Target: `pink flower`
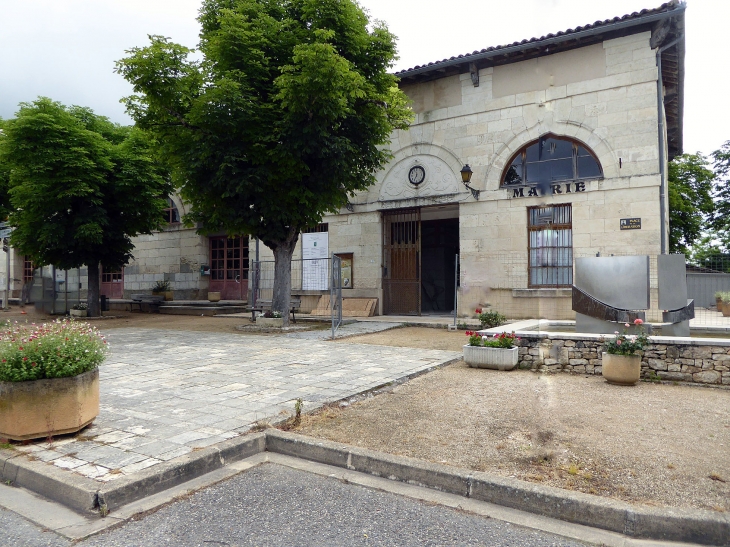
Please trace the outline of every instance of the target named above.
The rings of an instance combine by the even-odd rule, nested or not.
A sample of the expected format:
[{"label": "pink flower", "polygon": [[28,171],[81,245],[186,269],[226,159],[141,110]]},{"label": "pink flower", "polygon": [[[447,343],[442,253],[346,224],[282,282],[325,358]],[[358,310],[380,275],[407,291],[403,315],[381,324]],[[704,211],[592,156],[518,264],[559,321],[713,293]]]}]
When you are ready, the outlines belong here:
[{"label": "pink flower", "polygon": [[617,335],[619,334],[619,331],[615,331],[614,334]]},{"label": "pink flower", "polygon": [[621,345],[622,344],[622,340],[621,339],[617,339],[616,342],[617,345]]},{"label": "pink flower", "polygon": [[634,324],[637,325],[641,325],[643,324],[643,320],[639,318],[638,318],[634,320]]},{"label": "pink flower", "polygon": [[630,327],[630,324],[629,323],[625,323],[625,327],[628,328]]}]

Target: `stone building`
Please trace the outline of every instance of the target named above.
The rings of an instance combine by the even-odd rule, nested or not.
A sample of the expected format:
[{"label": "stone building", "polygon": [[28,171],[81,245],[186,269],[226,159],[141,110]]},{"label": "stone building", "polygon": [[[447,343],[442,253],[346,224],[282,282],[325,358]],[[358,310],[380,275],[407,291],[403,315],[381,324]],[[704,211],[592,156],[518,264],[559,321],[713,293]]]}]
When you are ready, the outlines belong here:
[{"label": "stone building", "polygon": [[[348,281],[342,296],[376,298],[380,314],[450,313],[453,309],[458,254],[458,312],[469,316],[475,307],[489,304],[513,318],[528,317],[572,318],[570,291],[575,257],[617,254],[660,254],[668,249],[667,161],[682,151],[685,4],[675,0],[656,8],[547,35],[454,57],[398,72],[401,87],[411,100],[415,118],[409,129],[392,134],[392,162],[377,175],[377,183],[301,239],[294,258],[310,258],[315,244],[346,259]],[[186,205],[172,195],[166,230],[136,239],[135,260],[120,273],[108,273],[104,289],[111,297],[149,291],[157,280],[170,280],[176,299],[205,298],[209,290],[220,290],[226,299],[246,299],[254,243],[244,238],[202,237],[178,223]],[[294,283],[296,291],[311,308],[325,287]],[[261,245],[261,260],[271,260],[271,252]],[[15,261],[15,278],[23,267]],[[467,185],[462,182],[462,174],[471,176]]]}]

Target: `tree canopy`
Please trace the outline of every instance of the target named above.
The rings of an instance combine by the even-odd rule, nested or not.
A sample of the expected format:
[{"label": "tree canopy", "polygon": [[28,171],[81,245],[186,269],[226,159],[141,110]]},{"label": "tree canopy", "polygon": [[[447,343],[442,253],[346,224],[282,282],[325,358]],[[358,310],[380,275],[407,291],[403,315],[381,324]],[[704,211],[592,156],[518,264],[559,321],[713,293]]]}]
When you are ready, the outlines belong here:
[{"label": "tree canopy", "polygon": [[132,237],[158,228],[162,222],[162,212],[171,186],[160,163],[154,156],[150,138],[138,129],[119,126],[85,108],[64,106],[47,98],[40,98],[32,103],[21,103],[17,118],[4,122],[0,144],[0,179],[5,168],[10,202],[9,222],[14,228],[10,243],[24,254],[29,255],[36,265],[52,265],[65,269],[87,266],[89,274],[89,313],[98,315],[99,267],[118,270],[132,258]]},{"label": "tree canopy", "polygon": [[668,186],[670,218],[669,246],[670,252],[688,254],[692,246],[699,241],[706,227],[707,220],[711,217],[715,209],[715,203],[713,197],[715,174],[709,167],[710,163],[701,153],[677,156],[669,163],[668,178]]},{"label": "tree canopy", "polygon": [[319,223],[325,213],[338,211],[356,191],[363,190],[375,182],[375,173],[389,161],[388,139],[394,128],[406,128],[412,116],[405,96],[397,86],[397,79],[387,72],[396,58],[395,38],[383,23],[371,21],[354,0],[204,0],[200,13],[201,34],[199,48],[202,58],[192,57],[193,51],[159,36],[151,36],[150,46],[129,50],[129,56],[117,63],[118,70],[133,86],[136,94],[126,99],[127,110],[140,127],[155,133],[164,153],[170,160],[183,197],[192,205],[186,221],[198,223],[200,233],[225,232],[229,235],[251,235],[259,238],[275,252],[276,268],[273,309],[286,312],[289,300],[291,255],[301,230]]}]

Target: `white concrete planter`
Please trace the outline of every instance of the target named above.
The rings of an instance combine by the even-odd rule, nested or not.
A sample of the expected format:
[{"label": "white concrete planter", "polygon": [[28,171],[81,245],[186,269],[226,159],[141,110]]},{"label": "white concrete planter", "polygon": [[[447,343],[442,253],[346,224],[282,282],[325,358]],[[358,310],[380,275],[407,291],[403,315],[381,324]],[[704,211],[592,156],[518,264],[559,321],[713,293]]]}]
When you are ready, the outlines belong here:
[{"label": "white concrete planter", "polygon": [[258,316],[256,319],[256,323],[258,326],[279,328],[283,327],[283,318],[266,318],[262,316]]},{"label": "white concrete planter", "polygon": [[641,366],[641,357],[638,355],[622,355],[610,354],[602,352],[602,374],[608,383],[619,385],[634,385],[640,380]]},{"label": "white concrete planter", "polygon": [[509,348],[496,348],[465,345],[463,347],[464,360],[470,367],[477,368],[483,368],[499,370],[512,370],[517,366],[519,356],[517,347]]},{"label": "white concrete planter", "polygon": [[71,317],[87,317],[88,311],[89,310],[81,310],[71,309],[70,308],[69,313]]},{"label": "white concrete planter", "polygon": [[208,300],[211,302],[219,302],[221,299],[221,293],[218,291],[209,291],[208,294]]}]

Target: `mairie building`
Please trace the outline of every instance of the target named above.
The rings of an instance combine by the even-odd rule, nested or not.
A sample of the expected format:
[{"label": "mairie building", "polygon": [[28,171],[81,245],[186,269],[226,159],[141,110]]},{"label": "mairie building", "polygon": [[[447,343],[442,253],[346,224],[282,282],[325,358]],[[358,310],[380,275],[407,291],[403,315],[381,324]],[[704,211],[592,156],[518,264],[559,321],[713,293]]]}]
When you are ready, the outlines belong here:
[{"label": "mairie building", "polygon": [[[652,9],[417,66],[397,73],[402,91],[411,99],[414,119],[408,130],[396,131],[391,138],[392,161],[377,175],[377,183],[357,195],[339,214],[326,216],[320,225],[302,236],[293,257],[297,260],[337,255],[343,259],[343,297],[377,299],[376,314],[408,315],[452,313],[456,300],[459,316],[473,315],[475,308],[489,305],[512,318],[570,319],[574,260],[581,256],[642,254],[655,255],[668,252],[667,162],[682,152],[685,4],[674,1]],[[177,196],[170,196],[165,230],[135,239],[135,260],[120,272],[102,272],[102,290],[115,299],[149,291],[158,280],[169,280],[175,299],[206,299],[209,291],[221,292],[223,299],[248,300],[256,244],[247,238],[202,237],[179,222],[187,207]],[[294,292],[310,310],[329,288],[314,281],[296,284]],[[22,279],[30,265],[14,255],[12,265],[15,281]],[[258,251],[261,261],[273,260],[271,251],[262,245]]]}]

